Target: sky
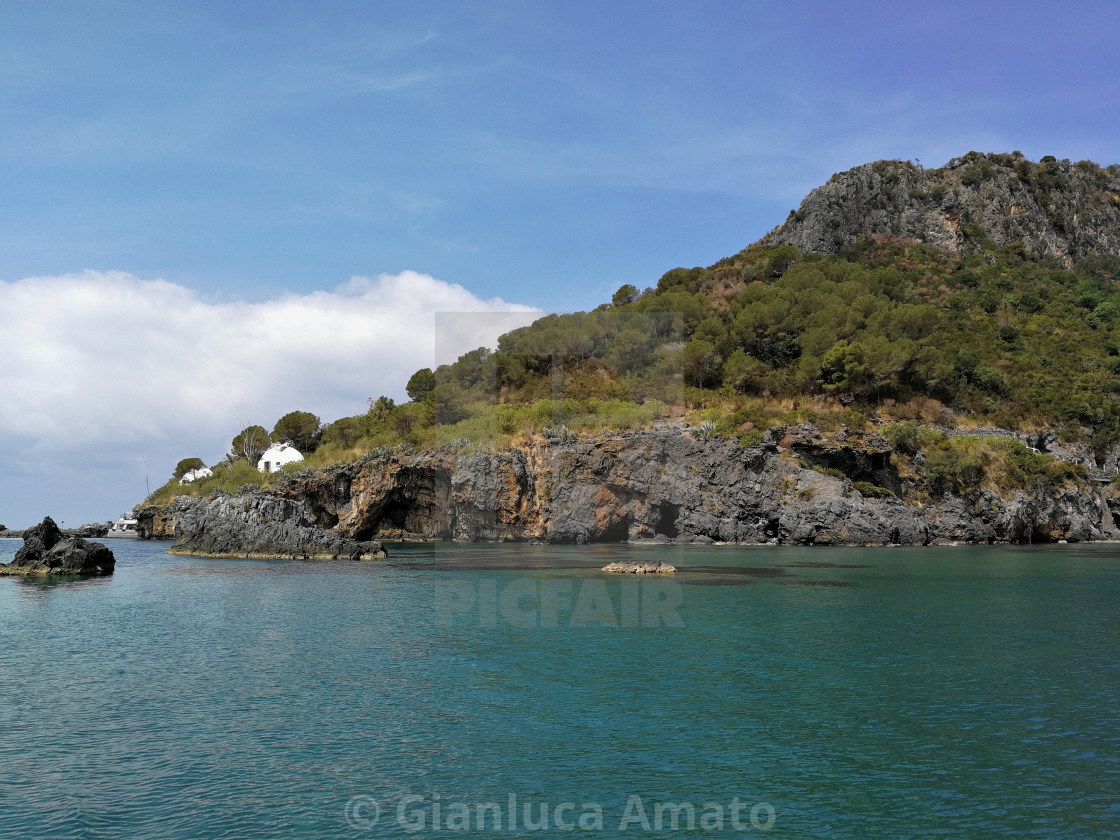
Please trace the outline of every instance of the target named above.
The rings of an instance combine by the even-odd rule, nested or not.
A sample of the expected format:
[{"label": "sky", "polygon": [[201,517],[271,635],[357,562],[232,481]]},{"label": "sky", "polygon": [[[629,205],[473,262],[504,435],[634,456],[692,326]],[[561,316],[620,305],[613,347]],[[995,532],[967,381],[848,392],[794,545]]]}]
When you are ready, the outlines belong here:
[{"label": "sky", "polygon": [[[235,434],[250,422],[270,427],[288,410],[309,410],[327,421],[363,412],[371,396],[402,399],[411,372],[440,363],[544,312],[592,309],[626,282],[644,289],[674,266],[708,265],[756,241],[834,172],[884,157],[937,166],[972,149],[1120,163],[1119,10],[1109,2],[806,2],[582,0],[167,2],[160,0],[5,0],[0,5],[0,524],[22,528],[49,514],[68,525],[114,518],[166,481],[181,457],[220,462]],[[436,313],[491,313],[459,319]]]}]

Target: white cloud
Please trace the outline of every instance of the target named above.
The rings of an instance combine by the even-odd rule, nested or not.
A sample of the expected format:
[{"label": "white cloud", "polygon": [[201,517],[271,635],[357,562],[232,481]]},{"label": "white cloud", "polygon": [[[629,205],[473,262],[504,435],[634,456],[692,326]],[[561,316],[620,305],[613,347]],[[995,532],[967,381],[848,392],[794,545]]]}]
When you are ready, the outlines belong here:
[{"label": "white cloud", "polygon": [[[109,452],[141,453],[169,448],[215,462],[224,452],[202,450],[226,442],[248,422],[271,426],[280,415],[292,410],[310,410],[327,421],[364,411],[367,398],[385,394],[401,399],[408,376],[419,368],[446,361],[476,346],[491,345],[498,334],[534,320],[540,310],[498,299],[481,300],[463,287],[414,272],[353,278],[332,291],[282,297],[260,303],[207,301],[189,288],[160,280],[143,280],[125,273],[87,271],[63,276],[29,278],[0,285],[0,438],[19,441],[25,459],[95,460]],[[460,320],[467,328],[436,338],[436,312],[491,313]],[[153,468],[162,484],[162,466]]]}]

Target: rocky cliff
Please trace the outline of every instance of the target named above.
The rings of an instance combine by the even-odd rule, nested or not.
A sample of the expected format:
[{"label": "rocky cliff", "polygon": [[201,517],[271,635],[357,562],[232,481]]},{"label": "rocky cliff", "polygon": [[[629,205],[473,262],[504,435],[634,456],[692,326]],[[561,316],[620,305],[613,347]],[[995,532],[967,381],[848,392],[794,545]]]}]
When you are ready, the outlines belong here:
[{"label": "rocky cliff", "polygon": [[279,559],[325,560],[336,559],[365,560],[385,557],[381,542],[349,540],[345,534],[317,527],[300,502],[263,493],[236,495],[221,495],[205,499],[181,497],[168,506],[144,508],[140,513],[138,528],[144,538],[172,538],[177,542],[171,553],[217,557]]},{"label": "rocky cliff", "polygon": [[1053,256],[1068,264],[1094,252],[1120,254],[1120,166],[1100,167],[1089,161],[1073,163],[1048,157],[1035,164],[1020,154],[983,154],[971,152],[935,170],[905,161],[877,161],[834,175],[829,182],[811,192],[785,222],[762,239],[764,245],[791,244],[803,252],[837,253],[863,236],[915,239],[961,255],[980,249],[985,238],[1002,247],[1018,241],[1031,257]]},{"label": "rocky cliff", "polygon": [[[446,451],[387,455],[291,477],[270,489],[277,517],[282,510],[340,539],[537,540],[559,543],[631,541],[716,542],[857,545],[1105,540],[1116,535],[1107,492],[1089,483],[1000,494],[983,489],[921,501],[900,498],[907,480],[896,471],[888,442],[872,432],[822,436],[809,424],[772,430],[760,445],[746,448],[731,440],[700,440],[684,429],[671,426],[562,443],[541,442],[493,454],[475,455]],[[219,512],[226,521],[249,522],[224,510],[243,506],[263,512],[255,497],[220,497],[221,501],[181,499],[169,507],[144,509],[140,519],[146,535],[174,536],[182,542],[209,528]]]}]

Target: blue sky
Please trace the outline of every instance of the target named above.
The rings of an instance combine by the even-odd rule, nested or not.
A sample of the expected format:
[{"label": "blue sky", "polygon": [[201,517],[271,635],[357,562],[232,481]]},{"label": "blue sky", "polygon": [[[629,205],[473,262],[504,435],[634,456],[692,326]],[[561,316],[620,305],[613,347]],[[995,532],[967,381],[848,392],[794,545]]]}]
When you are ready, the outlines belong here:
[{"label": "blue sky", "polygon": [[[157,486],[184,455],[216,462],[244,419],[270,426],[286,409],[311,409],[327,420],[362,410],[369,395],[404,395],[400,370],[432,362],[430,312],[442,308],[571,310],[594,307],[624,283],[649,286],[669,267],[710,264],[761,237],[831,173],[878,158],[916,159],[931,167],[972,149],[1120,162],[1117,42],[1120,14],[1115,4],[846,2],[157,2],[6,2],[0,6],[0,318],[24,324],[0,349],[0,390],[20,397],[0,418],[0,522],[23,524],[51,510],[68,520],[106,518],[143,497],[140,470]],[[339,347],[329,312],[360,297],[376,334],[402,317],[400,287],[419,278],[407,317],[426,323],[387,343]],[[201,348],[182,323],[146,330],[153,302],[177,301],[219,353],[245,362],[201,379],[189,371]],[[232,323],[273,324],[280,309],[307,326],[300,347],[262,327],[250,353],[234,340]],[[66,335],[91,320],[81,313],[105,313],[119,325],[96,342],[66,342]],[[108,378],[134,368],[161,379],[149,393],[117,389]],[[333,352],[340,364],[329,390],[319,386],[304,363]],[[99,496],[63,490],[83,478],[81,462],[99,462]],[[69,314],[57,325],[39,316],[54,308]]]}]

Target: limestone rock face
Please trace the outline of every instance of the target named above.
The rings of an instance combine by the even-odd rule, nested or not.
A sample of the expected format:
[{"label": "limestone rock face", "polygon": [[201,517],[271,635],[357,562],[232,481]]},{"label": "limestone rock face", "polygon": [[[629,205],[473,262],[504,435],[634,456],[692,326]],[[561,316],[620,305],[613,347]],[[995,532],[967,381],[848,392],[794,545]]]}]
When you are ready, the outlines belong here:
[{"label": "limestone rock face", "polygon": [[23,535],[24,543],[10,564],[0,566],[0,574],[35,576],[96,576],[112,574],[115,568],[115,557],[110,549],[99,543],[86,542],[83,538],[65,535],[51,517],[46,517],[41,523],[25,531]]},{"label": "limestone rock face", "polygon": [[176,510],[175,505],[150,505],[136,509],[137,529],[140,539],[169,540],[174,539],[174,529]]},{"label": "limestone rock face", "polygon": [[922,501],[902,500],[903,480],[893,469],[889,444],[872,430],[821,434],[810,423],[770,430],[759,445],[745,448],[730,440],[699,440],[671,425],[562,443],[540,441],[489,455],[468,455],[447,451],[390,454],[286,478],[267,493],[204,499],[181,498],[170,506],[140,513],[141,522],[171,523],[179,550],[230,556],[348,556],[351,544],[372,540],[541,541],[555,543],[646,541],[686,543],[715,542],[844,545],[1076,541],[1116,538],[1120,503],[1098,487],[1024,491],[1002,496],[984,489]]},{"label": "limestone rock face", "polygon": [[[666,427],[585,439],[565,444],[540,442],[490,455],[461,455],[445,452],[396,454],[289,479],[274,492],[303,505],[318,526],[353,539],[538,540],[555,543],[643,541],[867,545],[899,544],[920,545],[935,541],[1014,542],[1105,539],[1115,535],[1109,509],[1097,492],[1020,493],[1004,498],[985,490],[914,505],[894,495],[864,496],[852,485],[852,479],[897,492],[902,482],[891,466],[889,445],[880,435],[859,432],[824,441],[810,424],[772,430],[759,446],[744,448],[729,440],[698,441],[678,428]],[[820,468],[841,470],[850,480],[823,474]]]},{"label": "limestone rock face", "polygon": [[1074,163],[1046,158],[1036,164],[1019,154],[983,154],[971,152],[935,170],[905,161],[877,161],[834,175],[829,182],[811,192],[785,222],[761,240],[764,245],[791,244],[803,252],[837,253],[862,236],[915,239],[961,255],[978,250],[983,236],[1002,246],[1018,240],[1027,254],[1038,259],[1048,255],[1069,263],[1094,252],[1120,254],[1120,167],[1099,168],[1090,162]]},{"label": "limestone rock face", "polygon": [[389,539],[521,540],[544,537],[542,504],[534,483],[534,467],[527,452],[516,450],[491,456],[472,456],[433,451],[419,455],[395,455],[329,468],[305,477],[292,478],[277,488],[276,495],[301,502],[319,527],[333,529],[354,539],[380,538]]}]

